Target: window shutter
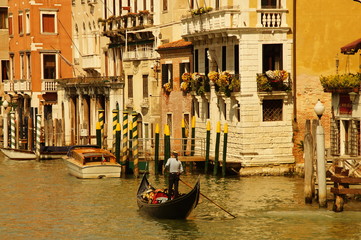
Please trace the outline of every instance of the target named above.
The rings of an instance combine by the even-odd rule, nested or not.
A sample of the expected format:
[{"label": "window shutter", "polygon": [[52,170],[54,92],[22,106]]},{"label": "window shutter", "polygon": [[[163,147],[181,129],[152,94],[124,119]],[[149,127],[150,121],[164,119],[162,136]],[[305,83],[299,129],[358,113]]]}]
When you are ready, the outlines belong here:
[{"label": "window shutter", "polygon": [[350,155],[353,156],[357,156],[358,154],[358,147],[359,143],[358,139],[359,135],[359,121],[355,120],[351,120],[351,151]]},{"label": "window shutter", "polygon": [[171,64],[167,65],[169,66],[169,71],[170,75],[169,80],[170,83],[172,88],[173,88],[173,65]]},{"label": "window shutter", "polygon": [[163,85],[168,82],[168,69],[166,64],[162,64],[162,85]]},{"label": "window shutter", "polygon": [[331,151],[331,155],[338,155],[340,154],[339,147],[339,132],[338,123],[337,125],[338,120],[332,119],[331,120],[331,128],[330,137]]},{"label": "window shutter", "polygon": [[45,14],[41,15],[43,16],[43,32],[45,32],[54,33],[55,31],[55,15],[53,14]]}]

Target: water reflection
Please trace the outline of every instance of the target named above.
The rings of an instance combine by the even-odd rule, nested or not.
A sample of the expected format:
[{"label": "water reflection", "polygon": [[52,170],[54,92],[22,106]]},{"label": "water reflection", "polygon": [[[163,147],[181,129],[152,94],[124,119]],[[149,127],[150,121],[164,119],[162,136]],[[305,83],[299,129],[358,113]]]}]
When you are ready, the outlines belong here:
[{"label": "water reflection", "polygon": [[[220,178],[201,175],[201,192],[238,218],[234,218],[202,196],[199,204],[187,220],[160,220],[141,215],[136,204],[136,194],[140,180],[132,177],[125,179],[77,179],[69,174],[62,160],[39,161],[13,161],[0,156],[0,239],[144,239],[150,240],[163,239],[272,239],[360,239],[361,229],[361,213],[352,210],[354,205],[361,207],[361,203],[346,203],[344,213],[335,213],[329,209],[319,209],[317,203],[305,206],[303,196],[303,178],[276,177]],[[161,188],[167,186],[165,176],[150,176],[149,181],[155,186]],[[199,175],[182,175],[182,179],[193,187]],[[187,192],[191,189],[180,182],[180,192]]]}]

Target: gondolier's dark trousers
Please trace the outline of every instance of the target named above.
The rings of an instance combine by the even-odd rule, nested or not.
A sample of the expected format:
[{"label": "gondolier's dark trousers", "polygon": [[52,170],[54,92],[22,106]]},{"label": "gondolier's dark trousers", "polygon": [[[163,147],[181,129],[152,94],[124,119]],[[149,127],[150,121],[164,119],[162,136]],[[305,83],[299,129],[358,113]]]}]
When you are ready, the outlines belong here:
[{"label": "gondolier's dark trousers", "polygon": [[[169,179],[168,177],[169,185],[168,189],[170,196],[173,196],[173,194],[175,198],[178,197],[179,193],[178,191],[179,181],[179,174],[177,173],[169,173]],[[174,185],[174,190],[173,188]]]}]

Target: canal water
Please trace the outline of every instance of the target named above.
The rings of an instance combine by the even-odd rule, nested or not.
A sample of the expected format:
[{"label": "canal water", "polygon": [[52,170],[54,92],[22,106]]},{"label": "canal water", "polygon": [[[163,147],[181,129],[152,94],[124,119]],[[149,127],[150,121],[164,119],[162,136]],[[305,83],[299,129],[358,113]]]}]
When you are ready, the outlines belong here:
[{"label": "canal water", "polygon": [[[201,196],[199,205],[187,220],[159,220],[150,218],[139,213],[136,201],[136,193],[140,179],[131,178],[125,179],[104,179],[82,180],[69,175],[63,160],[35,161],[16,161],[8,159],[0,155],[0,239],[143,239],[147,240],[166,239],[229,239],[361,239],[361,210],[349,209],[341,213],[335,213],[330,209],[319,209],[317,204],[305,205],[303,195],[303,179],[296,177],[249,177],[217,178],[201,175],[201,192],[238,218],[234,218]],[[165,187],[165,180],[163,176],[158,177],[150,176],[150,181],[155,187]],[[198,176],[189,174],[181,178],[186,182],[193,185]],[[180,191],[186,193],[190,188],[180,182]]]}]

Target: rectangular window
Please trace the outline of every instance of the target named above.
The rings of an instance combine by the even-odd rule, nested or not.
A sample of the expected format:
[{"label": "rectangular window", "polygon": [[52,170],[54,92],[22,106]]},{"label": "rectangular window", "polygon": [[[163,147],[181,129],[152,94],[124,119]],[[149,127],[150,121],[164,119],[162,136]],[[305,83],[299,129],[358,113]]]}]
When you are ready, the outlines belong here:
[{"label": "rectangular window", "polygon": [[263,47],[263,72],[265,72],[269,70],[283,70],[282,53],[282,44],[264,44]]},{"label": "rectangular window", "polygon": [[9,80],[9,60],[1,60],[1,77],[3,83],[4,81],[5,80]]},{"label": "rectangular window", "polygon": [[128,75],[128,98],[133,98],[133,75]]},{"label": "rectangular window", "polygon": [[283,101],[282,99],[279,99],[275,100],[263,100],[263,105],[262,103],[263,111],[263,121],[282,121],[283,109]]},{"label": "rectangular window", "polygon": [[168,9],[168,0],[163,0],[163,11],[167,11]]},{"label": "rectangular window", "polygon": [[30,52],[26,53],[27,63],[27,79],[30,79],[31,77],[31,62],[30,53],[28,53]]},{"label": "rectangular window", "polygon": [[18,18],[18,32],[20,35],[23,34],[23,14],[21,13],[19,13]]},{"label": "rectangular window", "polygon": [[190,71],[190,63],[188,62],[184,63],[180,63],[179,65],[180,71],[180,77],[181,81],[179,82],[182,82],[182,77],[183,73],[187,73],[185,72],[189,73]]},{"label": "rectangular window", "polygon": [[147,0],[143,0],[143,10],[147,10]]},{"label": "rectangular window", "polygon": [[239,45],[235,45],[234,48],[234,71],[237,76],[239,73]]},{"label": "rectangular window", "polygon": [[9,33],[9,35],[13,35],[13,28],[12,30],[13,23],[12,25],[13,21],[11,20],[13,20],[12,16],[13,15],[9,16],[8,21],[8,25],[9,29],[8,27]]},{"label": "rectangular window", "polygon": [[226,52],[227,50],[226,46],[222,46],[222,71],[226,71],[227,67],[227,61],[226,63],[227,56]]},{"label": "rectangular window", "polygon": [[8,12],[7,8],[4,7],[0,7],[0,29],[7,29],[8,27]]},{"label": "rectangular window", "polygon": [[56,79],[56,55],[54,54],[43,54],[43,79]]},{"label": "rectangular window", "polygon": [[25,79],[25,69],[24,64],[25,66],[24,61],[24,55],[22,52],[20,55],[20,79]]},{"label": "rectangular window", "polygon": [[281,5],[280,0],[262,0],[261,3],[261,7],[264,9],[268,9],[281,8]]},{"label": "rectangular window", "polygon": [[198,57],[198,50],[197,48],[194,52],[194,70],[195,72],[199,72],[199,68]]},{"label": "rectangular window", "polygon": [[169,113],[167,115],[167,124],[169,127],[170,135],[172,135],[172,115],[173,114]]},{"label": "rectangular window", "polygon": [[143,75],[143,98],[148,98],[148,75]]},{"label": "rectangular window", "polygon": [[26,34],[30,34],[31,25],[30,20],[30,12],[26,12],[26,20],[25,25],[26,29],[24,30],[26,30]]},{"label": "rectangular window", "polygon": [[215,5],[215,9],[218,10],[220,9],[220,0],[216,0]]},{"label": "rectangular window", "polygon": [[194,0],[190,0],[189,3],[190,1],[189,5],[190,4],[189,8],[190,6],[190,9],[194,9]]},{"label": "rectangular window", "polygon": [[209,61],[208,57],[209,53],[209,49],[207,47],[204,52],[204,56],[205,68],[205,76],[208,76],[209,70]]},{"label": "rectangular window", "polygon": [[56,20],[55,22],[56,15],[53,13],[43,13],[42,16],[42,33],[56,33]]},{"label": "rectangular window", "polygon": [[164,85],[166,83],[171,83],[172,86],[173,84],[173,68],[172,64],[162,64],[162,85]]},{"label": "rectangular window", "polygon": [[10,54],[10,59],[11,75],[10,75],[12,80],[13,79],[15,78],[15,70],[14,72],[15,67],[14,54]]},{"label": "rectangular window", "polygon": [[134,0],[134,12],[137,13],[138,11],[138,7],[137,4],[138,6],[137,0]]},{"label": "rectangular window", "polygon": [[151,0],[150,3],[150,11],[153,12],[154,12],[154,0]]}]

